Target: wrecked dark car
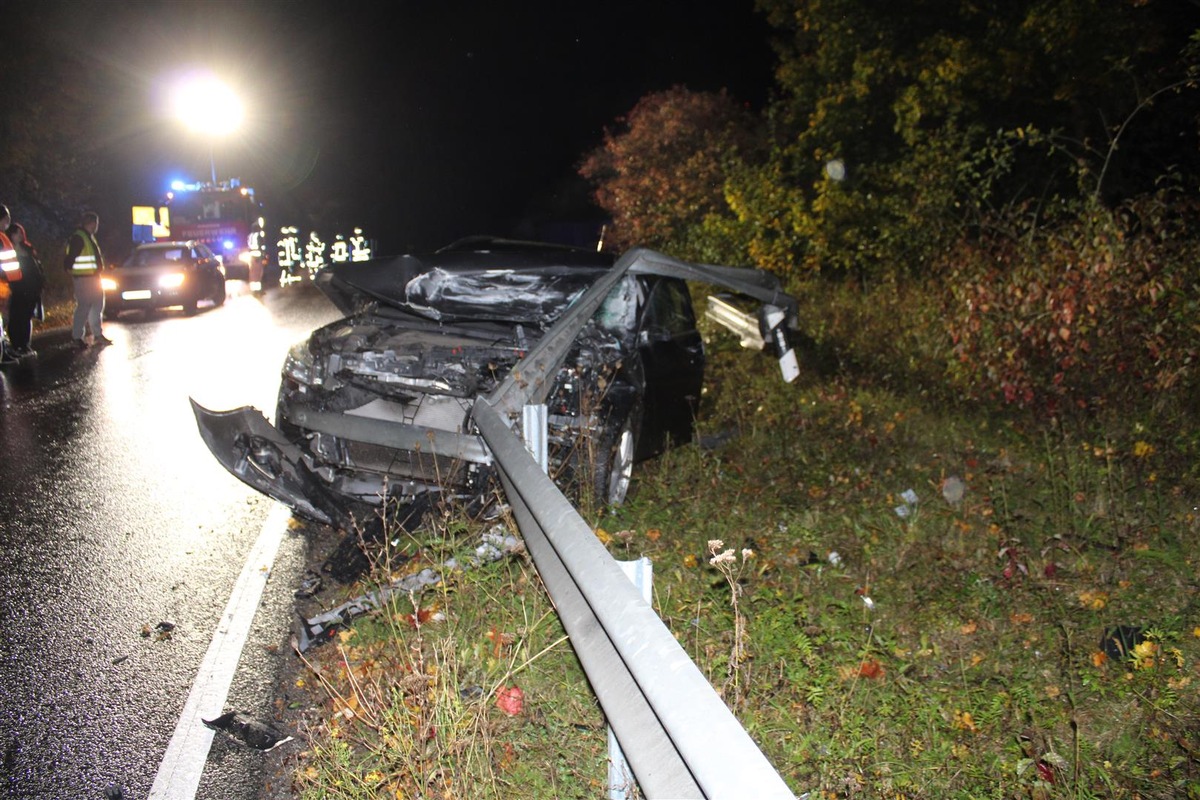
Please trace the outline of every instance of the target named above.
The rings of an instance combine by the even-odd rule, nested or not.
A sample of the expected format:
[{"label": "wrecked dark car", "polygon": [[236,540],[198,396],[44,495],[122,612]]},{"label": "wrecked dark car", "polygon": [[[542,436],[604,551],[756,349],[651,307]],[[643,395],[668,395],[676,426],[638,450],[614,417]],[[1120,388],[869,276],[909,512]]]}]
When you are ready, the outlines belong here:
[{"label": "wrecked dark car", "polygon": [[[474,236],[432,253],[336,265],[319,272],[316,282],[347,317],[317,330],[286,357],[274,425],[249,406],[219,413],[193,404],[202,436],[218,460],[237,477],[310,519],[346,526],[389,499],[405,502],[433,495],[482,510],[497,497],[493,458],[472,422],[472,407],[479,397],[497,405],[529,444],[534,427],[543,429],[544,466],[567,495],[613,505],[624,501],[633,464],[691,436],[706,358],[686,280],[712,282],[763,302],[758,320],[743,315],[736,323],[759,331],[792,379],[796,360],[787,343],[787,330],[795,321],[795,301],[780,291],[775,277],[757,270],[687,264],[644,249],[616,258],[598,251]],[[542,418],[524,416],[526,408],[544,409]]]}]

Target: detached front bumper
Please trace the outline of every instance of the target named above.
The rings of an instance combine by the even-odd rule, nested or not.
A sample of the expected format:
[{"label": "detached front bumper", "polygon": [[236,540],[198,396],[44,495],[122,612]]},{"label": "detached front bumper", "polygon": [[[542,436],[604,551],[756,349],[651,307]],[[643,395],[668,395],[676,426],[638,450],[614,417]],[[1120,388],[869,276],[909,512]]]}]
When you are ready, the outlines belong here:
[{"label": "detached front bumper", "polygon": [[341,527],[353,525],[347,506],[354,500],[368,503],[392,489],[411,496],[453,485],[469,493],[485,482],[483,476],[492,462],[491,453],[478,436],[393,421],[340,413],[318,412],[297,403],[290,407],[289,421],[316,434],[337,440],[333,461],[314,466],[312,456],[268,422],[260,410],[247,406],[227,411],[211,411],[191,401],[202,438],[215,457],[229,472],[250,486],[311,519]]},{"label": "detached front bumper", "polygon": [[272,426],[259,410],[248,406],[221,412],[208,410],[191,400],[192,406],[202,439],[219,462],[232,474],[253,488],[286,505],[302,515],[323,523],[346,527],[351,519],[332,500],[304,463],[301,451]]}]

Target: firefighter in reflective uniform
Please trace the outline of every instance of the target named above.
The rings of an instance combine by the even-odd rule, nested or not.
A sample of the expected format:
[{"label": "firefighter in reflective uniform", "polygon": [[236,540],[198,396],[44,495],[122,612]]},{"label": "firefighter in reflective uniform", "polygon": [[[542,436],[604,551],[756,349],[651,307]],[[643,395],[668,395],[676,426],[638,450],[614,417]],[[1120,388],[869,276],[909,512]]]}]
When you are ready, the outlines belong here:
[{"label": "firefighter in reflective uniform", "polygon": [[67,241],[63,268],[72,275],[76,305],[73,321],[73,340],[76,348],[83,349],[89,346],[86,337],[89,327],[95,345],[108,345],[113,343],[103,333],[101,327],[104,298],[100,274],[103,269],[103,256],[95,237],[99,221],[96,212],[85,212],[81,218],[80,226]]},{"label": "firefighter in reflective uniform", "polygon": [[[5,233],[11,221],[11,214],[6,206],[0,204],[0,300],[4,300],[7,311],[7,302],[12,292],[12,287],[22,279],[22,275],[16,251],[11,241]],[[4,329],[3,323],[0,321],[0,363],[14,363],[18,361],[12,353]]]}]

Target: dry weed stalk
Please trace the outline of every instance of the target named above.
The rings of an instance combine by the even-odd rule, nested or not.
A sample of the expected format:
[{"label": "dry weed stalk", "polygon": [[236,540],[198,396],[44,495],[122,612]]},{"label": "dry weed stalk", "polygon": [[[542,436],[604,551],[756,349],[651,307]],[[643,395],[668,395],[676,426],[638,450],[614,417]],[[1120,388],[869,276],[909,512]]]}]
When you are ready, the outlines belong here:
[{"label": "dry weed stalk", "polygon": [[723,540],[715,539],[708,542],[710,556],[709,563],[720,571],[730,588],[730,599],[734,622],[733,640],[727,668],[727,677],[723,690],[732,710],[737,711],[741,709],[743,703],[742,688],[742,666],[749,658],[747,621],[741,610],[740,597],[742,590],[740,579],[742,571],[747,561],[754,557],[754,551],[748,548],[742,549],[740,562],[733,548],[722,550],[724,544]]}]

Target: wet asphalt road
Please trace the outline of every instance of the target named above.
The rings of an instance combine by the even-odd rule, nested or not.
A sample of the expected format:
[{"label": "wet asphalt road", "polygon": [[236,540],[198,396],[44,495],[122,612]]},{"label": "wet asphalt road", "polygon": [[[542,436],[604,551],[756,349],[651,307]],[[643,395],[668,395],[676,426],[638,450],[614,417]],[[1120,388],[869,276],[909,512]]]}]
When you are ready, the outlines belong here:
[{"label": "wet asphalt road", "polygon": [[[123,798],[145,798],[233,586],[272,504],[225,472],[207,451],[197,432],[188,397],[216,410],[254,404],[273,417],[279,370],[288,347],[339,313],[308,283],[253,296],[232,281],[227,304],[188,317],[172,309],[144,319],[135,313],[105,325],[111,347],[76,352],[67,333],[51,332],[34,340],[40,355],[33,367],[0,371],[0,749],[0,796],[7,798],[104,798],[107,788],[120,788]],[[304,534],[290,532],[284,540],[224,708],[266,716],[279,658],[287,658],[293,589],[304,566]],[[216,734],[197,797],[231,799],[256,797],[264,755]],[[153,628],[166,620],[175,626],[169,638],[160,638]]]}]

